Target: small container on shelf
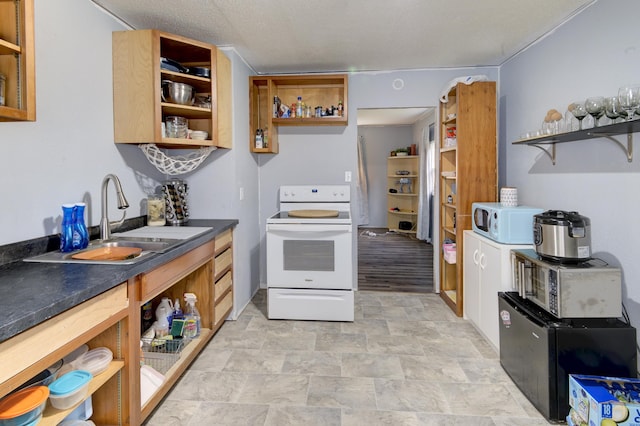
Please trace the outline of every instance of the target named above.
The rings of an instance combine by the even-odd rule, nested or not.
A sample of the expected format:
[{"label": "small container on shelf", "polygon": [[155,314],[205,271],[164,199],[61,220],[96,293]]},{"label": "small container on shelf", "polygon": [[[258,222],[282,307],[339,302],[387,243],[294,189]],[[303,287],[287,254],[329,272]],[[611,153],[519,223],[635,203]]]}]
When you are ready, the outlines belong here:
[{"label": "small container on shelf", "polygon": [[33,424],[37,424],[46,406],[47,399],[49,396],[49,389],[45,386],[29,387],[8,395],[0,400],[0,426],[17,426]]},{"label": "small container on shelf", "polygon": [[444,243],[443,246],[443,251],[444,259],[447,263],[451,264],[455,264],[456,262],[456,244],[454,243]]},{"label": "small container on shelf", "polygon": [[89,383],[93,377],[90,372],[83,370],[75,370],[65,374],[49,385],[49,400],[54,408],[62,410],[68,409],[87,398]]}]

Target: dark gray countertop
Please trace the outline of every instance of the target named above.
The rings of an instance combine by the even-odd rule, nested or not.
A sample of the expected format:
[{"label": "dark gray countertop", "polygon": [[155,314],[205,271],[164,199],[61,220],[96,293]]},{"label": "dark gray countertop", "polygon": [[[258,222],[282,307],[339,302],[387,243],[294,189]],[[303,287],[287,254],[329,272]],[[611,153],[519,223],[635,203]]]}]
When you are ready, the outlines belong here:
[{"label": "dark gray countertop", "polygon": [[34,326],[100,294],[139,274],[149,271],[213,239],[220,233],[237,225],[239,220],[230,219],[224,220],[192,219],[184,226],[212,227],[211,230],[194,237],[166,252],[149,255],[146,259],[132,265],[97,265],[75,264],[29,263],[18,260],[0,266],[0,311],[2,315],[0,322],[0,343]]}]

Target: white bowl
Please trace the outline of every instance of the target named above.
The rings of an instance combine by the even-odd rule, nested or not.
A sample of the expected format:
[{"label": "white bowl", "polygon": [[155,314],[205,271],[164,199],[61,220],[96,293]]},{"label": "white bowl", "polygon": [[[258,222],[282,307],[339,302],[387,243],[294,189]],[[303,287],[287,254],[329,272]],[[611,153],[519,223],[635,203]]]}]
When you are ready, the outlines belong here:
[{"label": "white bowl", "polygon": [[196,131],[191,131],[190,135],[191,139],[202,140],[206,140],[208,136],[208,132],[195,130]]}]

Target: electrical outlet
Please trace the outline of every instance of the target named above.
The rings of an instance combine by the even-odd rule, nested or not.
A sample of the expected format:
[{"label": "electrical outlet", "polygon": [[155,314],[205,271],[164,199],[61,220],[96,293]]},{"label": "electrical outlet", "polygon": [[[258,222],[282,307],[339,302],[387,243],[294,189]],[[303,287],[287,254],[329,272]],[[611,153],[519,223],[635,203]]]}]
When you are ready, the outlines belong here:
[{"label": "electrical outlet", "polygon": [[352,178],[352,174],[351,171],[345,171],[345,182],[351,182]]}]

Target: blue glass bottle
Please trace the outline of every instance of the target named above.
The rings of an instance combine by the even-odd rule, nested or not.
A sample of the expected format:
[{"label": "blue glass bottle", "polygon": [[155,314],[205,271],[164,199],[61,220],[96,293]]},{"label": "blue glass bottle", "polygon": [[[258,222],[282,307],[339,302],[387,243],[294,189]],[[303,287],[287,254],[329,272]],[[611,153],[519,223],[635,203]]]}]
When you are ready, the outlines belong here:
[{"label": "blue glass bottle", "polygon": [[75,206],[74,204],[63,204],[62,207],[63,213],[61,229],[60,240],[60,251],[65,252],[69,252],[74,250],[73,245],[73,213]]},{"label": "blue glass bottle", "polygon": [[73,250],[82,249],[87,247],[89,243],[89,239],[88,230],[85,224],[84,215],[86,204],[84,203],[76,203],[74,207],[73,236]]}]

